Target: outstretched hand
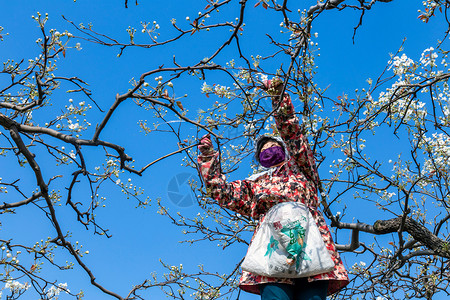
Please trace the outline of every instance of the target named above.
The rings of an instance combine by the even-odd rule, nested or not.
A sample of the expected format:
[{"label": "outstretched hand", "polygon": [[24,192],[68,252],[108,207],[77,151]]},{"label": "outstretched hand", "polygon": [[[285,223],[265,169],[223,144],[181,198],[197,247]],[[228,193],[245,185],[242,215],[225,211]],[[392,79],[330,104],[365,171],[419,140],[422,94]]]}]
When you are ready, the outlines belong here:
[{"label": "outstretched hand", "polygon": [[272,80],[268,80],[264,81],[264,86],[265,90],[269,95],[273,96],[277,96],[281,95],[283,88],[283,82],[280,78],[276,77],[275,76]]},{"label": "outstretched hand", "polygon": [[209,155],[214,152],[214,150],[210,136],[210,134],[205,134],[200,140],[200,142],[198,146],[198,149],[202,155]]}]

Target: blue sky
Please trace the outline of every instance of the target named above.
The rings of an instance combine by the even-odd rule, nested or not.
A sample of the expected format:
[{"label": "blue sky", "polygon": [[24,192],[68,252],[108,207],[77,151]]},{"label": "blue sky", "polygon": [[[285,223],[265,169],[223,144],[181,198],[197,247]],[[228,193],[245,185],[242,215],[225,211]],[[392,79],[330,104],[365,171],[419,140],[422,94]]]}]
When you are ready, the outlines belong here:
[{"label": "blue sky", "polygon": [[[110,239],[95,237],[76,222],[74,215],[63,206],[60,208],[62,229],[73,231],[72,241],[79,240],[90,253],[84,258],[102,285],[124,296],[134,284],[139,284],[153,272],[163,273],[159,259],[170,265],[183,264],[187,270],[193,271],[200,264],[204,264],[207,271],[222,273],[229,272],[244,255],[246,249],[243,245],[224,250],[215,244],[204,241],[192,246],[177,243],[184,238],[179,228],[171,225],[168,219],[157,214],[157,203],[146,209],[135,208],[136,202],[125,197],[113,183],[104,192],[107,196],[106,207],[98,212],[98,219],[114,236]],[[404,52],[416,61],[424,49],[434,45],[441,34],[442,25],[432,19],[428,25],[416,19],[422,2],[401,0],[386,4],[380,3],[371,11],[367,12],[362,25],[357,31],[354,45],[352,40],[353,30],[359,19],[358,11],[329,11],[319,17],[311,31],[317,32],[321,56],[317,58],[318,72],[315,81],[324,88],[329,85],[328,96],[332,98],[367,86],[366,79],[378,77],[390,59],[389,54],[397,51],[405,37]],[[47,29],[54,28],[61,32],[67,30],[75,34],[73,27],[62,19],[62,15],[77,24],[91,22],[97,31],[127,42],[126,28],[131,25],[139,30],[140,21],[157,22],[161,27],[161,37],[172,35],[170,20],[176,17],[178,25],[187,27],[186,16],[193,17],[207,5],[202,1],[140,1],[137,7],[132,0],[127,10],[120,0],[106,1],[3,1],[0,24],[8,34],[0,44],[0,58],[4,61],[10,58],[17,60],[36,56],[39,51],[34,41],[39,37],[39,29],[30,17],[38,12],[50,14]],[[118,58],[119,49],[96,45],[80,40],[82,51],[72,49],[59,62],[59,72],[68,76],[78,76],[89,83],[95,100],[102,109],[108,109],[117,93],[125,93],[130,86],[129,80],[172,60],[174,54],[182,65],[197,63],[226,39],[226,31],[213,34],[198,33],[193,39],[183,38],[172,46],[150,49],[129,48]],[[130,103],[126,103],[114,114],[110,123],[101,135],[102,139],[126,145],[127,153],[136,158],[138,168],[166,153],[177,149],[175,140],[165,135],[157,138],[143,135],[137,125],[140,120],[151,120],[151,114],[147,111],[139,110]],[[167,192],[169,182],[179,174],[196,174],[193,170],[180,166],[182,155],[175,155],[152,167],[141,177],[125,173],[120,176],[123,181],[130,177],[133,183],[144,188],[147,194],[154,200],[158,198],[173,212],[179,211],[192,215],[200,211],[197,206],[180,207],[170,201]],[[253,8],[255,0],[248,2],[246,29],[242,38],[242,50],[249,55],[265,54],[268,39],[264,33],[278,34],[281,17],[272,13],[261,18],[262,7]],[[14,234],[19,242],[34,242],[52,233],[49,221],[38,214],[35,207],[20,208],[20,214],[2,217],[0,236]],[[87,275],[79,270],[60,272],[48,267],[44,274],[61,282],[68,282],[72,291],[84,290],[87,299],[111,299],[90,285]],[[174,82],[178,96],[187,94],[183,101],[188,107],[202,107],[203,101],[213,101],[201,94],[200,89],[203,82],[195,79],[185,79]],[[4,178],[20,177],[24,183],[35,184],[31,170],[16,167],[15,161],[0,158],[0,176]],[[36,120],[42,120],[54,110],[69,104],[68,99],[73,98],[75,103],[89,100],[80,96],[57,92],[54,97],[54,105],[35,115]],[[387,159],[393,154],[402,151],[402,144],[386,150],[386,146],[374,139],[367,142],[377,156]],[[224,63],[237,55],[233,45],[217,58],[217,62]],[[62,189],[70,180],[71,168],[67,168],[56,187]],[[88,117],[94,125],[101,120],[103,114],[93,108]],[[88,164],[95,166],[104,162],[95,159],[96,149],[89,149]],[[221,11],[229,20],[237,16],[236,5]],[[250,168],[244,165],[231,177],[242,178],[250,173]],[[349,203],[349,211],[356,217],[364,212],[360,206],[356,209]],[[226,79],[216,74],[207,74],[208,83]],[[57,170],[53,165],[43,171],[47,178]],[[257,296],[241,293],[241,299],[258,299]],[[78,197],[88,196],[88,190],[79,189]],[[342,255],[348,264],[353,264],[353,257]],[[152,299],[163,297],[154,288]],[[316,1],[307,1],[302,9],[313,5]],[[328,171],[325,163],[320,173],[325,175]],[[22,299],[34,299],[29,292]],[[61,262],[69,258],[63,252]],[[278,66],[268,65],[274,72]],[[92,129],[83,134],[88,138]],[[342,244],[348,240],[343,236]]]}]

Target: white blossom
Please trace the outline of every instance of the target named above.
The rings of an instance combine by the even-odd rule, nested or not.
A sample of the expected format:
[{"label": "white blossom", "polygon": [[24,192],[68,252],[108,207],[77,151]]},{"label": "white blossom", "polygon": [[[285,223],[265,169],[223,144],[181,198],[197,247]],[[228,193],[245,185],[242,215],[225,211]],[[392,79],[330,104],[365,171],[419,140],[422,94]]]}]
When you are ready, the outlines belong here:
[{"label": "white blossom", "polygon": [[67,283],[59,283],[57,287],[53,285],[47,290],[46,294],[47,298],[51,299],[53,298],[57,299],[58,298],[54,296],[58,296],[61,292],[61,291],[65,291],[66,293],[70,293],[70,290],[66,288],[68,287]]},{"label": "white blossom", "polygon": [[264,74],[260,73],[256,74],[259,75],[261,79],[262,82],[266,82],[268,80],[268,76]]},{"label": "white blossom", "polygon": [[431,137],[424,136],[420,145],[424,152],[425,153],[432,152],[432,157],[425,160],[424,168],[423,172],[432,174],[437,171],[446,172],[450,171],[450,166],[448,162],[450,158],[450,138],[446,134],[440,133],[433,133]]},{"label": "white blossom", "polygon": [[116,163],[111,159],[110,158],[107,162],[107,166],[109,167],[114,166],[116,166]]},{"label": "white blossom", "polygon": [[414,65],[414,61],[406,56],[405,54],[401,54],[403,55],[401,57],[395,56],[393,59],[392,65],[388,68],[390,69],[393,68],[393,70],[394,74],[399,75],[405,74],[410,66]]},{"label": "white blossom", "polygon": [[17,293],[18,293],[22,291],[26,291],[30,286],[31,285],[27,282],[26,282],[23,284],[17,281],[7,280],[5,284],[5,289],[10,289],[12,292]]},{"label": "white blossom", "polygon": [[201,88],[202,93],[210,93],[212,91],[212,87],[206,84],[208,83],[204,82],[203,83],[203,84]]},{"label": "white blossom", "polygon": [[79,123],[74,123],[76,124],[69,124],[68,128],[71,130],[75,131],[79,131],[80,127]]},{"label": "white blossom", "polygon": [[436,59],[438,58],[438,54],[435,52],[433,47],[431,47],[424,50],[421,56],[420,62],[423,66],[427,66],[436,67]]}]

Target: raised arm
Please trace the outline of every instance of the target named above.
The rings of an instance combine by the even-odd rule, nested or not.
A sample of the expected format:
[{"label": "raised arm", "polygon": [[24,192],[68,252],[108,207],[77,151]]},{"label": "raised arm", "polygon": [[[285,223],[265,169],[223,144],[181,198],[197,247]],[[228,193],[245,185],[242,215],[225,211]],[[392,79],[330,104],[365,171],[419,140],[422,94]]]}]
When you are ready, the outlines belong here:
[{"label": "raised arm", "polygon": [[274,80],[266,82],[267,93],[272,96],[272,105],[274,112],[274,116],[276,121],[276,125],[280,135],[287,146],[289,154],[290,154],[307,178],[317,184],[318,182],[318,177],[317,170],[313,153],[310,148],[307,140],[299,123],[298,117],[296,115],[290,96],[286,93],[281,97],[283,82],[276,78]]},{"label": "raised arm", "polygon": [[206,186],[207,192],[209,196],[218,202],[221,207],[227,208],[243,215],[250,216],[256,218],[259,216],[256,208],[256,204],[253,200],[253,194],[252,190],[253,182],[248,180],[239,180],[227,183],[225,175],[222,174],[219,159],[219,153],[213,149],[213,147],[209,135],[207,135],[202,138],[198,148],[201,154],[199,155],[197,160],[200,172]]}]

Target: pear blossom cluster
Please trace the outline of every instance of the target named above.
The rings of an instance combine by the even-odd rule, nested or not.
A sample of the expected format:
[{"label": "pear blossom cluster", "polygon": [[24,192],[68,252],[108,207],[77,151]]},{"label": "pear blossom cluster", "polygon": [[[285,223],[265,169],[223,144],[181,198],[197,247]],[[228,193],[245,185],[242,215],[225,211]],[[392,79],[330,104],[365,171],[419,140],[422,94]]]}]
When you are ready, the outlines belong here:
[{"label": "pear blossom cluster", "polygon": [[62,146],[59,152],[60,156],[59,162],[62,164],[66,164],[67,165],[73,163],[73,160],[75,160],[77,156],[73,149],[69,151],[71,152],[68,153],[64,151],[66,150],[65,146]]},{"label": "pear blossom cluster", "polygon": [[3,40],[4,35],[2,33],[4,29],[4,27],[0,26],[0,41],[4,41]]},{"label": "pear blossom cluster", "polygon": [[430,66],[431,67],[437,67],[437,63],[436,63],[438,56],[438,55],[433,47],[428,47],[430,48],[425,49],[421,55],[420,62],[422,66],[426,67]]},{"label": "pear blossom cluster", "polygon": [[130,26],[129,25],[127,29],[126,30],[126,31],[128,34],[130,39],[130,43],[133,44],[134,44],[134,38],[136,31],[136,29]]},{"label": "pear blossom cluster", "polygon": [[[366,98],[370,100],[366,104],[366,109],[363,114],[368,116],[381,109],[386,112],[389,112],[394,124],[400,120],[407,122],[411,121],[418,122],[425,119],[428,114],[425,102],[419,99],[415,93],[413,98],[410,97],[410,91],[414,88],[417,83],[422,82],[426,75],[429,79],[440,74],[432,69],[437,66],[438,55],[432,46],[423,51],[418,62],[415,62],[405,54],[399,56],[395,56],[390,62],[389,70],[392,70],[394,74],[399,78],[389,87],[384,91],[380,92],[377,100],[373,100],[371,94],[367,92]],[[428,88],[424,88],[420,91],[424,93],[428,92]],[[445,59],[443,59],[441,64],[446,65]],[[444,96],[441,92],[440,96]],[[432,99],[440,101],[439,99]]]},{"label": "pear blossom cluster", "polygon": [[359,274],[365,269],[367,264],[363,261],[358,262],[360,263],[356,262],[351,266],[351,267],[349,271],[353,273],[354,274]]},{"label": "pear blossom cluster", "polygon": [[230,90],[230,87],[224,86],[222,86],[217,84],[213,86],[208,85],[206,82],[204,82],[201,88],[201,92],[207,94],[213,93],[214,94],[222,98],[224,98],[231,99],[234,95],[235,97],[234,93]]},{"label": "pear blossom cluster", "polygon": [[434,14],[436,9],[440,5],[437,0],[425,0],[421,2],[424,7],[424,10],[418,10],[419,14],[419,19],[426,23]]},{"label": "pear blossom cluster", "polygon": [[123,182],[120,178],[115,181],[115,184],[121,187],[121,192],[127,195],[127,199],[129,199],[129,196],[134,196],[136,197],[141,195],[144,194],[144,189],[133,184],[131,178],[128,178],[127,181]]},{"label": "pear blossom cluster", "polygon": [[30,285],[28,282],[22,283],[18,282],[20,281],[11,280],[7,280],[5,284],[4,289],[9,289],[12,293],[17,294],[22,293],[27,290],[29,289]]},{"label": "pear blossom cluster", "polygon": [[425,159],[425,163],[423,168],[423,172],[427,174],[433,174],[437,172],[446,173],[450,172],[450,165],[447,163],[450,159],[450,139],[447,134],[439,133],[434,133],[430,136],[424,136],[421,141],[420,145],[423,150],[425,154],[432,153],[432,157]]},{"label": "pear blossom cluster", "polygon": [[396,196],[396,193],[394,192],[389,192],[385,190],[382,193],[381,198],[386,200],[390,201],[390,199]]},{"label": "pear blossom cluster", "polygon": [[[74,36],[73,34],[66,30],[62,32],[59,31],[55,29],[50,29],[50,31],[51,43],[55,46],[59,47],[61,49],[73,48],[79,51],[82,50],[81,44],[82,43],[78,42],[73,46],[69,45],[69,44],[71,40]],[[42,39],[38,38],[36,41],[37,44],[42,45]]]},{"label": "pear blossom cluster", "polygon": [[0,193],[6,193],[4,194],[8,193],[8,191],[6,187],[6,186],[1,185],[2,183],[2,179],[4,178],[0,177]]},{"label": "pear blossom cluster", "polygon": [[66,283],[59,283],[57,286],[53,285],[49,288],[46,292],[47,299],[54,300],[58,300],[61,292],[64,292],[68,294],[70,293],[70,290],[66,287],[68,287],[68,284]]},{"label": "pear blossom cluster", "polygon": [[260,64],[262,57],[260,55],[256,55],[256,56],[251,55],[251,59],[253,60],[253,66],[256,68],[258,68]]},{"label": "pear blossom cluster", "polygon": [[414,61],[403,53],[400,57],[396,55],[393,59],[392,63],[389,67],[388,70],[393,69],[394,74],[401,76],[407,72],[410,68],[414,66]]},{"label": "pear blossom cluster", "polygon": [[244,125],[244,127],[246,134],[247,135],[251,136],[256,128],[255,129],[255,125],[253,121],[252,123],[251,121],[249,122],[248,123]]},{"label": "pear blossom cluster", "polygon": [[[439,120],[442,125],[446,126],[450,125],[450,109],[449,105],[445,104],[443,104],[442,107],[442,114],[443,115],[439,116]],[[442,102],[442,103],[449,103],[450,101],[450,97],[449,99],[450,92],[448,88],[448,84],[444,83],[443,85],[444,89],[442,92],[437,95],[436,100],[438,100]]]},{"label": "pear blossom cluster", "polygon": [[119,178],[119,173],[123,173],[123,169],[121,172],[120,167],[120,161],[117,159],[109,158],[106,162],[106,166],[105,171],[106,173],[110,173],[116,177],[117,178]]},{"label": "pear blossom cluster", "polygon": [[425,118],[427,115],[427,111],[425,105],[425,103],[417,99],[412,100],[404,96],[407,92],[410,85],[407,81],[397,81],[389,88],[387,88],[385,92],[381,92],[379,95],[378,101],[371,102],[367,104],[367,110],[363,113],[367,115],[375,109],[383,108],[390,111],[392,115],[393,114],[406,121],[421,119]]},{"label": "pear blossom cluster", "polygon": [[53,37],[56,38],[58,38],[66,36],[70,38],[74,37],[72,36],[74,35],[69,32],[68,31],[60,32],[54,29],[51,29],[50,32],[53,33]]},{"label": "pear blossom cluster", "polygon": [[37,22],[38,22],[41,27],[44,27],[45,23],[47,22],[49,17],[48,18],[48,13],[45,13],[44,19],[43,17],[42,19],[42,14],[39,12],[37,12],[36,15],[32,15],[31,18],[35,20]]},{"label": "pear blossom cluster", "polygon": [[8,249],[4,246],[2,246],[1,249],[1,260],[6,263],[10,265],[15,265],[19,264],[19,256],[22,252],[20,250],[14,252]]},{"label": "pear blossom cluster", "polygon": [[266,82],[268,80],[268,76],[265,74],[261,73],[257,73],[257,76],[259,76],[261,81],[262,82]]},{"label": "pear blossom cluster", "polygon": [[[136,92],[141,95],[144,96],[148,96],[156,91],[160,97],[167,99],[171,97],[165,87],[168,87],[173,89],[174,85],[172,81],[163,81],[163,77],[164,76],[160,75],[154,78],[154,81],[157,83],[154,85],[147,81],[144,81],[141,85],[141,82],[136,80],[133,77],[130,81],[130,82],[134,87],[139,86],[138,90]],[[146,106],[144,105],[144,107],[148,107]]]},{"label": "pear blossom cluster", "polygon": [[[70,105],[65,106],[66,110],[64,114],[57,117],[58,121],[66,120],[67,122],[65,125],[62,121],[55,125],[57,129],[66,129],[76,134],[78,138],[80,133],[88,128],[92,124],[85,118],[81,119],[82,117],[86,117],[86,112],[92,108],[92,105],[87,104],[83,101],[79,102],[78,105],[74,105],[74,99],[68,99]],[[49,126],[49,122],[44,125]]]},{"label": "pear blossom cluster", "polygon": [[306,128],[311,132],[315,132],[325,124],[329,121],[327,117],[324,118],[318,114],[323,111],[322,105],[321,105],[316,97],[313,97],[314,101],[312,101],[312,111],[317,113],[313,113],[312,116],[305,116],[307,115],[302,116],[302,125]]},{"label": "pear blossom cluster", "polygon": [[141,22],[142,29],[141,32],[143,33],[147,33],[153,41],[157,41],[156,40],[160,34],[156,31],[160,29],[160,25],[156,22],[158,21],[154,21],[152,22]]}]

